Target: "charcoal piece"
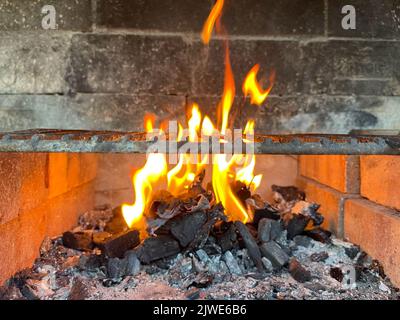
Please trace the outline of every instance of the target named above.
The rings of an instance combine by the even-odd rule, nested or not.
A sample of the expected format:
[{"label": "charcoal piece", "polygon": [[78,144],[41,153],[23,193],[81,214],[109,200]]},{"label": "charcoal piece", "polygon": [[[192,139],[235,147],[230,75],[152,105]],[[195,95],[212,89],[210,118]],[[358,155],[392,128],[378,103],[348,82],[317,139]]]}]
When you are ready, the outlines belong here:
[{"label": "charcoal piece", "polygon": [[289,272],[293,278],[297,281],[302,283],[307,282],[311,280],[311,275],[310,271],[309,271],[303,267],[297,259],[293,258],[292,258],[289,263]]},{"label": "charcoal piece", "polygon": [[103,230],[112,234],[118,234],[129,229],[129,228],[126,223],[122,213],[122,207],[120,206],[113,209],[113,215],[110,221],[109,220]]},{"label": "charcoal piece", "polygon": [[282,186],[272,185],[271,187],[272,191],[281,197],[284,201],[288,202],[305,200],[305,193],[294,186]]},{"label": "charcoal piece", "polygon": [[321,228],[316,228],[314,229],[305,231],[303,234],[311,238],[316,241],[318,241],[324,243],[330,243],[331,241],[331,239],[330,238],[332,233],[329,231],[325,230]]},{"label": "charcoal piece", "polygon": [[126,276],[134,276],[138,274],[140,272],[141,268],[140,260],[138,259],[137,254],[135,251],[131,250],[125,253],[126,266],[125,273]]},{"label": "charcoal piece", "polygon": [[280,221],[271,220],[271,219],[264,218],[262,219],[261,219],[258,225],[258,239],[262,242],[266,242],[277,239],[283,230]]},{"label": "charcoal piece", "polygon": [[143,263],[148,264],[153,261],[172,256],[180,252],[180,247],[178,241],[169,236],[165,236],[152,237],[145,239],[141,246],[137,251],[139,260]]},{"label": "charcoal piece", "polygon": [[313,226],[318,226],[322,224],[324,220],[324,217],[319,213],[318,212],[319,207],[320,209],[320,205],[315,203],[311,203],[306,201],[300,201],[295,204],[291,210],[291,213],[299,215],[303,215],[309,217],[313,222]]},{"label": "charcoal piece", "polygon": [[250,198],[251,197],[251,193],[248,187],[244,183],[240,181],[236,181],[233,187],[233,191],[241,201],[244,204],[246,204],[246,200]]},{"label": "charcoal piece", "polygon": [[93,248],[93,234],[90,232],[77,232],[73,233],[73,232],[68,231],[63,234],[62,239],[63,245],[68,248],[85,251],[92,250]]},{"label": "charcoal piece", "polygon": [[193,287],[198,288],[206,288],[213,283],[214,277],[214,276],[207,273],[202,273],[204,274],[198,274],[192,283],[191,283],[186,287],[189,288]]},{"label": "charcoal piece", "polygon": [[287,224],[287,235],[288,239],[293,239],[294,237],[303,233],[306,227],[310,220],[310,218],[302,215],[293,215],[293,216],[289,221]]},{"label": "charcoal piece", "polygon": [[124,277],[126,265],[126,260],[124,259],[115,258],[111,258],[108,260],[107,267],[107,276],[112,279],[116,279]]},{"label": "charcoal piece", "polygon": [[200,298],[201,291],[199,289],[195,288],[194,290],[190,290],[185,296],[187,300],[196,300]]},{"label": "charcoal piece", "polygon": [[344,275],[342,271],[339,267],[332,267],[330,270],[330,274],[332,278],[336,279],[338,282],[342,282],[344,277]]},{"label": "charcoal piece", "polygon": [[106,258],[102,255],[96,255],[92,254],[88,256],[82,255],[79,260],[78,267],[82,270],[84,270],[94,272],[106,263]]},{"label": "charcoal piece", "polygon": [[84,300],[88,298],[89,298],[90,294],[89,289],[83,280],[79,278],[74,278],[71,290],[68,297],[68,300]]},{"label": "charcoal piece", "polygon": [[273,266],[271,261],[265,257],[262,257],[262,261],[265,269],[266,271],[271,273],[272,271],[273,273]]},{"label": "charcoal piece", "polygon": [[220,205],[215,205],[211,210],[207,211],[207,220],[200,229],[198,229],[192,242],[187,246],[186,251],[190,251],[196,249],[200,249],[204,247],[208,238],[209,240],[210,233],[214,225],[219,221],[226,221],[227,217],[224,214],[224,208]]},{"label": "charcoal piece", "polygon": [[111,235],[113,234],[106,232],[97,232],[93,234],[93,243],[96,245],[101,245],[107,239],[113,236]]},{"label": "charcoal piece", "polygon": [[195,239],[196,235],[204,224],[205,224],[207,220],[207,216],[205,212],[201,211],[196,212],[177,217],[176,219],[171,220],[171,227],[170,231],[173,236],[177,239],[182,247],[186,247]]},{"label": "charcoal piece", "polygon": [[258,271],[262,272],[264,268],[263,267],[262,258],[261,253],[256,241],[252,235],[251,234],[248,228],[240,221],[236,221],[234,224],[240,234],[247,249],[250,257],[253,261],[258,270]]},{"label": "charcoal piece", "polygon": [[230,251],[226,251],[223,256],[223,258],[229,270],[232,275],[241,275],[242,273],[242,272],[237,261]]},{"label": "charcoal piece", "polygon": [[296,245],[306,247],[306,248],[310,246],[311,242],[311,240],[310,238],[306,236],[298,235],[299,236],[295,236],[293,239],[296,244]]},{"label": "charcoal piece", "polygon": [[104,242],[99,244],[99,247],[106,256],[112,258],[121,258],[124,256],[125,252],[136,247],[140,243],[139,232],[136,230],[127,230],[129,231],[124,231],[111,237],[106,239]]},{"label": "charcoal piece", "polygon": [[265,207],[267,208],[260,209],[256,209],[254,212],[253,222],[252,222],[255,227],[258,228],[259,221],[264,218],[270,219],[273,220],[278,220],[280,219],[280,215],[278,214],[276,210],[275,210],[271,207]]},{"label": "charcoal piece", "polygon": [[220,246],[223,252],[225,252],[232,249],[237,246],[237,237],[236,230],[232,222],[227,230],[227,231],[217,238],[218,245]]},{"label": "charcoal piece", "polygon": [[359,253],[360,252],[360,248],[357,246],[352,246],[348,248],[346,246],[345,248],[345,252],[347,256],[351,259],[355,259]]},{"label": "charcoal piece", "polygon": [[324,262],[327,258],[328,260],[329,254],[327,252],[323,251],[324,252],[314,253],[310,256],[310,260],[314,262]]},{"label": "charcoal piece", "polygon": [[263,256],[270,260],[273,265],[274,269],[279,269],[286,265],[289,261],[289,257],[285,251],[275,242],[273,241],[269,241],[271,242],[264,243],[260,246],[260,250]]}]

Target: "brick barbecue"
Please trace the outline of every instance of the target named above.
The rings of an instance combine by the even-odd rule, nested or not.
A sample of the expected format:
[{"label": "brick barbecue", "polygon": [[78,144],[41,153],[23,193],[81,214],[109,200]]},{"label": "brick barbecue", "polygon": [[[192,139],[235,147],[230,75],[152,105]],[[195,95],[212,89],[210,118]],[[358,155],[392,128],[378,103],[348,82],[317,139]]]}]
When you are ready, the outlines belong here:
[{"label": "brick barbecue", "polygon": [[[200,41],[199,33],[216,0],[97,0],[51,1],[57,13],[57,29],[44,31],[41,24],[41,9],[48,1],[0,1],[0,255],[5,263],[0,262],[0,299],[76,299],[149,298],[149,291],[162,298],[174,296],[184,299],[211,298],[302,299],[397,299],[400,282],[400,214],[400,111],[400,5],[396,1],[386,0],[376,4],[359,0],[350,1],[359,10],[356,30],[343,31],[341,8],[348,2],[329,0],[302,1],[242,0],[226,1],[222,21],[229,33],[218,32],[207,46]],[[232,126],[242,128],[250,117],[255,121],[254,151],[257,161],[255,169],[265,176],[256,194],[249,186],[239,184],[235,193],[243,205],[255,215],[248,221],[231,221],[204,180],[212,185],[212,165],[195,175],[184,196],[155,190],[146,222],[146,230],[131,228],[123,213],[124,204],[133,202],[132,172],[138,172],[146,162],[145,155],[153,141],[147,141],[142,122],[147,113],[155,113],[159,125],[172,118],[184,124],[190,106],[195,102],[201,106],[202,117],[217,118],[214,108],[222,98],[224,79],[224,55],[228,39],[235,88],[255,63],[261,65],[262,83],[272,82],[264,74],[277,73],[265,106],[257,107],[237,90]],[[355,291],[342,291],[347,264],[355,268],[359,284]],[[177,142],[202,147],[203,142]]]}]

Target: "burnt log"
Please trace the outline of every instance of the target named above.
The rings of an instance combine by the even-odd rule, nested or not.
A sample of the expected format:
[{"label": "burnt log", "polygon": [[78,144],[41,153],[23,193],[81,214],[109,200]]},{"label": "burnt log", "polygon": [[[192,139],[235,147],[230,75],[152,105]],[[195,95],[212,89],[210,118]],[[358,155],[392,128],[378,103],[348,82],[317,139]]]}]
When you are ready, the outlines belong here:
[{"label": "burnt log", "polygon": [[136,247],[140,242],[139,232],[136,230],[127,230],[129,231],[124,231],[111,237],[107,238],[102,242],[98,246],[107,257],[114,258],[121,258],[124,256],[125,252]]},{"label": "burnt log", "polygon": [[263,266],[262,257],[261,253],[256,241],[249,231],[247,227],[240,221],[236,221],[234,224],[242,238],[245,245],[248,251],[248,253],[251,259],[252,259],[256,266],[259,271],[262,272],[264,268]]},{"label": "burnt log", "polygon": [[149,263],[160,259],[169,257],[178,253],[181,251],[178,241],[169,236],[163,235],[164,236],[153,237],[145,239],[141,246],[137,251],[137,255],[139,259],[142,263],[149,264]]}]

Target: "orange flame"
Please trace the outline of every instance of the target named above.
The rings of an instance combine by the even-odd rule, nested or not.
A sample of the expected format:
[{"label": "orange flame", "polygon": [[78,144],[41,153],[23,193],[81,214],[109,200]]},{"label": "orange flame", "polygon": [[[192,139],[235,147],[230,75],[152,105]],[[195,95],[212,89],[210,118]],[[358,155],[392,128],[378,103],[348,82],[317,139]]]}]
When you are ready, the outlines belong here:
[{"label": "orange flame", "polygon": [[257,63],[249,72],[246,77],[242,87],[245,97],[250,95],[251,99],[251,103],[260,106],[265,100],[269,94],[272,89],[275,75],[272,71],[270,78],[270,86],[264,91],[257,80],[257,75],[259,71],[260,67]]},{"label": "orange flame", "polygon": [[[133,178],[133,183],[135,195],[135,201],[133,205],[123,204],[122,209],[123,215],[129,227],[134,227],[144,231],[146,224],[145,213],[150,205],[153,188],[166,178],[167,184],[167,189],[173,196],[179,196],[187,190],[194,182],[197,176],[205,168],[210,155],[206,155],[199,161],[199,155],[195,155],[196,165],[191,154],[181,153],[178,162],[169,172],[165,154],[150,154],[144,167],[136,172]],[[239,220],[245,223],[249,221],[250,217],[244,205],[235,193],[234,186],[236,181],[242,181],[253,193],[259,186],[263,176],[254,174],[256,160],[254,154],[247,155],[237,154],[232,155],[230,159],[227,154],[217,154],[212,156],[213,163],[211,181],[216,201],[224,206],[226,215],[232,220]],[[230,59],[228,42],[225,42],[225,69],[224,88],[222,98],[218,105],[217,114],[218,126],[221,135],[227,134],[229,124],[229,116],[234,100],[236,92],[235,83]],[[194,103],[191,107],[187,123],[187,136],[190,142],[200,142],[199,136],[212,136],[218,131],[208,116],[203,116],[198,105]],[[270,85],[266,90],[262,89],[256,78],[260,67],[257,63],[250,71],[246,77],[242,87],[245,97],[250,96],[252,104],[261,105],[268,96],[272,88],[274,80],[274,72],[270,78]],[[216,22],[218,29],[225,0],[217,0],[204,26],[201,37],[204,43],[208,45]],[[247,136],[242,142],[251,143],[249,136],[254,136],[255,121],[249,120],[243,132]],[[154,115],[145,115],[145,127],[147,132],[154,132],[154,125],[155,119]],[[184,137],[184,131],[183,127],[179,122],[178,127],[177,141],[182,141]],[[220,138],[220,142],[224,142],[224,138]]]},{"label": "orange flame", "polygon": [[217,20],[221,15],[224,4],[224,0],[217,0],[217,1],[212,10],[204,25],[203,30],[201,36],[201,38],[204,44],[208,44],[211,38],[211,35]]},{"label": "orange flame", "polygon": [[226,46],[225,55],[225,70],[224,89],[223,96],[218,108],[219,121],[221,122],[221,133],[223,136],[226,132],[228,126],[229,114],[234,101],[235,93],[235,83],[231,66],[229,54],[229,48],[230,47]]},{"label": "orange flame", "polygon": [[[130,228],[135,227],[144,232],[146,223],[143,215],[150,201],[154,185],[160,181],[167,173],[167,167],[166,156],[163,154],[155,154],[153,153],[148,156],[145,166],[135,173],[132,180],[135,194],[135,202],[133,205],[125,204],[122,205],[122,214],[127,224]],[[150,116],[145,116],[145,126],[147,132],[153,132],[154,121],[154,117]]]}]

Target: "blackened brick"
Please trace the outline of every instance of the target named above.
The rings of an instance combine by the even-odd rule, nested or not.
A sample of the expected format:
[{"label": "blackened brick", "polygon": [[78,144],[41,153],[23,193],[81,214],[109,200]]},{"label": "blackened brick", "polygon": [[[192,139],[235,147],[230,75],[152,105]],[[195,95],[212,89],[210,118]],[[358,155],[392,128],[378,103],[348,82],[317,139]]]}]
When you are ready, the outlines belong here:
[{"label": "blackened brick", "polygon": [[79,92],[98,92],[109,93],[113,92],[128,93],[150,93],[175,94],[188,92],[190,85],[190,76],[188,58],[188,46],[180,37],[160,37],[124,35],[75,35],[72,42],[71,72],[67,78],[72,89]]},{"label": "blackened brick", "polygon": [[309,43],[303,47],[303,54],[305,58],[305,64],[303,84],[303,92],[314,94],[333,94],[338,95],[342,94],[369,95],[400,95],[400,66],[397,58],[400,54],[400,44],[388,41],[329,41],[327,42],[313,42]]},{"label": "blackened brick", "polygon": [[212,7],[212,0],[206,0],[202,1],[196,0],[99,0],[97,8],[98,27],[115,28],[125,28],[154,30],[174,32],[200,32],[205,21]]},{"label": "blackened brick", "polygon": [[[272,94],[278,95],[298,93],[301,87],[302,65],[299,60],[301,53],[297,42],[287,41],[245,41],[237,40],[230,42],[230,49],[231,61],[236,83],[236,91],[239,96],[242,91],[242,84],[247,74],[254,65],[258,63],[261,67],[258,77],[261,83],[265,88],[269,82],[269,77],[272,70],[276,71],[276,79]],[[224,59],[225,51],[223,41],[213,41],[206,47],[200,42],[193,45],[192,61],[194,70],[192,94],[214,95],[221,94],[223,90],[224,76]]]},{"label": "blackened brick", "polygon": [[46,5],[54,5],[56,12],[56,16],[57,30],[90,31],[92,26],[91,4],[91,0],[20,0],[16,1],[8,0],[3,0],[0,4],[0,31],[42,30],[42,19],[47,14],[42,14],[42,8]]},{"label": "blackened brick", "polygon": [[[328,33],[330,36],[351,37],[376,38],[385,39],[400,39],[400,2],[397,0],[383,0],[379,1],[369,0],[353,0],[349,1],[345,0],[330,0],[328,9],[329,25]],[[344,30],[342,27],[342,20],[345,15],[341,13],[342,9],[345,5],[353,5],[356,10],[356,29]]]},{"label": "blackened brick", "polygon": [[278,1],[272,0],[236,0],[234,1],[226,1],[225,8],[223,15],[223,22],[226,26],[228,34],[239,35],[277,35],[281,36],[288,35],[324,35],[324,0],[319,0],[307,1],[307,4],[302,0],[282,0]]},{"label": "blackened brick", "polygon": [[0,93],[61,93],[66,91],[66,84],[64,79],[68,62],[68,54],[70,46],[70,36],[63,33],[57,34],[48,34],[46,33],[34,35],[26,32],[14,34],[8,33],[0,37]]}]

